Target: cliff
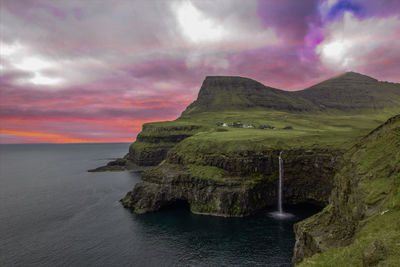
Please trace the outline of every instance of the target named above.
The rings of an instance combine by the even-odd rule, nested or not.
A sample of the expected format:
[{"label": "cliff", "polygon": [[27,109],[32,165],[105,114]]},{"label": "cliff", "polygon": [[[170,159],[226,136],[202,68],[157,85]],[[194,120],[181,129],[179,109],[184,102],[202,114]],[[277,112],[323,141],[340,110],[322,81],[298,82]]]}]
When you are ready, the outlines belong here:
[{"label": "cliff", "polygon": [[[137,213],[147,213],[182,202],[187,203],[193,213],[230,217],[239,217],[249,215],[268,206],[276,205],[279,167],[278,159],[279,151],[275,150],[253,151],[233,151],[229,153],[216,154],[197,151],[195,158],[185,157],[181,146],[177,146],[168,153],[165,161],[155,168],[142,173],[142,181],[122,199],[123,205]],[[333,186],[333,178],[337,157],[341,153],[316,149],[307,151],[301,150],[283,151],[285,173],[284,178],[285,189],[284,204],[314,203],[322,207],[327,204],[329,195]]]},{"label": "cliff", "polygon": [[148,123],[143,125],[142,130],[138,135],[135,142],[130,145],[128,153],[122,158],[110,162],[106,165],[89,171],[89,172],[108,171],[135,170],[143,171],[152,166],[156,166],[165,159],[168,151],[176,145],[176,144],[202,130],[203,126],[192,123],[166,122],[161,122],[157,123]]},{"label": "cliff", "polygon": [[400,115],[396,115],[363,138],[344,154],[343,163],[335,178],[335,187],[330,198],[330,203],[323,211],[295,225],[296,241],[293,260],[295,264],[302,263],[298,266],[307,266],[311,265],[322,266],[398,266],[400,257],[399,241],[400,235]]}]

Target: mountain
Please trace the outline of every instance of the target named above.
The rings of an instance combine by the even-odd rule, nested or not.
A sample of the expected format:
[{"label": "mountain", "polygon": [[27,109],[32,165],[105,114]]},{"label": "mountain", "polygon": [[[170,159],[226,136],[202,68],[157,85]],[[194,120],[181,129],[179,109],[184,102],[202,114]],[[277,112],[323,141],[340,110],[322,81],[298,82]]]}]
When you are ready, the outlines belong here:
[{"label": "mountain", "polygon": [[248,78],[227,76],[210,76],[205,79],[200,89],[197,100],[190,104],[183,113],[182,116],[206,112],[233,110],[242,110],[254,108],[293,112],[340,111],[371,110],[400,107],[400,84],[384,82],[381,82],[368,76],[353,72],[348,72],[344,74],[330,79],[303,90],[291,92],[278,89],[266,86],[258,82]]},{"label": "mountain", "polygon": [[375,110],[396,107],[400,107],[400,84],[385,82],[381,82],[368,76],[353,72],[348,72],[344,74],[327,80],[301,91],[294,92],[294,94],[301,98],[306,99],[323,110],[332,109],[348,111],[355,110]]},{"label": "mountain", "polygon": [[295,111],[302,111],[315,109],[312,103],[287,91],[281,90],[266,86],[258,82],[248,78],[228,76],[207,76],[200,89],[197,100],[188,106],[182,115],[187,115],[204,112],[228,110],[243,110],[256,107],[268,109]]}]

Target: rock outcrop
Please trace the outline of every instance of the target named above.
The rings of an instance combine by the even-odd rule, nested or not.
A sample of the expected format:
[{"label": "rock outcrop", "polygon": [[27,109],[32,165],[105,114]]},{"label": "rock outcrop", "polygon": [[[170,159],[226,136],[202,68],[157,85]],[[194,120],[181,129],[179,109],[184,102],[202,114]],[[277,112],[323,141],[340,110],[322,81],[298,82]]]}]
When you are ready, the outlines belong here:
[{"label": "rock outcrop", "polygon": [[[278,164],[279,150],[255,151],[244,151],[225,154],[210,154],[198,155],[197,159],[202,159],[200,163],[181,156],[178,149],[174,149],[169,152],[165,161],[155,168],[142,173],[142,182],[138,183],[122,200],[123,205],[137,213],[143,213],[155,211],[179,201],[183,201],[188,203],[192,212],[196,213],[232,217],[249,215],[265,207],[276,205],[277,200]],[[314,203],[323,207],[328,203],[328,197],[333,186],[332,180],[339,151],[332,152],[325,150],[294,150],[292,151],[283,151],[284,165],[284,204]]]},{"label": "rock outcrop", "polygon": [[173,124],[173,122],[165,122],[161,123],[150,123],[144,124],[142,130],[138,135],[135,142],[130,145],[128,153],[123,157],[110,162],[108,164],[89,171],[90,172],[110,171],[133,170],[143,171],[149,167],[157,165],[165,159],[168,151],[178,143],[194,134],[202,129],[202,127],[198,125],[190,124],[179,125],[179,123]]},{"label": "rock outcrop", "polygon": [[[350,149],[343,157],[343,165],[335,178],[335,188],[332,193],[329,205],[321,212],[295,225],[296,242],[294,251],[293,264],[302,262],[305,267],[311,264],[321,266],[370,266],[380,264],[384,266],[398,266],[400,255],[399,245],[400,233],[400,114],[390,119],[384,124],[373,131]],[[304,258],[314,256],[308,260]]]}]

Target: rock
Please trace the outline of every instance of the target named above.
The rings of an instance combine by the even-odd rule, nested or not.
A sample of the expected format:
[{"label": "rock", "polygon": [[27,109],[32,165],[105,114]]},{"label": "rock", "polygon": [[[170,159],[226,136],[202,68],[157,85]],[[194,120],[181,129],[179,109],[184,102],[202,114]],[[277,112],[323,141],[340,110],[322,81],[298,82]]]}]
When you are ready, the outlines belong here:
[{"label": "rock", "polygon": [[143,130],[137,137],[136,141],[129,147],[129,152],[124,158],[109,162],[106,166],[99,167],[90,171],[90,172],[111,171],[120,171],[128,169],[142,170],[145,167],[156,166],[166,158],[168,151],[176,145],[176,144],[189,137],[200,130],[201,126],[196,125],[172,126],[167,126],[159,127],[149,123],[143,125]]},{"label": "rock", "polygon": [[[177,151],[175,150],[169,152],[165,161],[155,168],[142,174],[142,182],[136,185],[134,189],[126,195],[122,202],[123,206],[131,209],[137,213],[143,213],[156,211],[177,201],[187,202],[192,212],[219,216],[234,217],[246,216],[266,207],[276,205],[277,199],[278,167],[278,156],[280,151],[255,151],[237,152],[226,155],[198,155],[203,161],[202,165],[196,162],[191,162]],[[332,179],[335,172],[335,158],[338,154],[324,150],[305,151],[301,149],[292,151],[284,151],[284,204],[291,204],[310,203],[322,206],[328,204],[328,197],[333,186]]]},{"label": "rock", "polygon": [[363,266],[374,266],[378,264],[383,258],[384,260],[385,252],[385,247],[382,241],[380,240],[376,240],[372,243],[364,250],[362,258]]},{"label": "rock", "polygon": [[[230,180],[215,180],[202,178],[193,176],[188,169],[180,165],[168,164],[162,166],[142,174],[143,181],[137,184],[132,191],[128,193],[121,201],[124,207],[132,209],[136,213],[141,214],[156,211],[164,207],[170,206],[179,201],[183,201],[189,204],[190,209],[193,213],[229,217],[241,217],[249,215],[267,205],[267,203],[275,202],[276,195],[273,189],[275,185],[268,181],[261,181],[257,183],[250,183],[247,178],[238,178]],[[271,187],[270,194],[265,196],[264,193],[266,187]]]},{"label": "rock", "polygon": [[113,161],[109,161],[111,162],[107,163],[107,166],[126,166],[127,162],[127,160],[122,158],[119,158]]}]

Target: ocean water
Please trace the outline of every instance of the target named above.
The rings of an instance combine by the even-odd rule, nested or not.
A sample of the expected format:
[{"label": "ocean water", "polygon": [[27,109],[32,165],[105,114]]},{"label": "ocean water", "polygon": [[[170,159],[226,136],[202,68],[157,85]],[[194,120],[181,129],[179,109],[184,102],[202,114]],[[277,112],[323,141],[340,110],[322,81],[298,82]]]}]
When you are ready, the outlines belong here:
[{"label": "ocean water", "polygon": [[278,220],[270,217],[268,210],[247,218],[223,218],[191,214],[186,208],[174,209],[138,216],[123,208],[118,201],[140,180],[140,175],[134,172],[116,172],[90,173],[86,171],[104,164],[110,159],[124,155],[128,149],[128,144],[31,144],[29,145],[0,145],[0,266],[290,266],[294,241],[293,224],[317,211],[313,207],[289,209],[295,216],[285,220]]}]

